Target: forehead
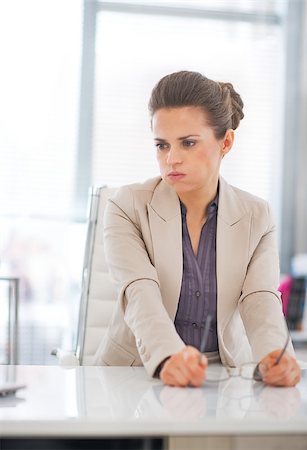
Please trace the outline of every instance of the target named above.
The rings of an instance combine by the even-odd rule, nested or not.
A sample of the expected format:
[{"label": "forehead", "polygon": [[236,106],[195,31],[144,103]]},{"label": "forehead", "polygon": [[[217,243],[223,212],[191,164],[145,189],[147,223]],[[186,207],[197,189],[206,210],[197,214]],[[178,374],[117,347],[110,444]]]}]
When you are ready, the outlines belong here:
[{"label": "forehead", "polygon": [[209,127],[208,122],[207,115],[203,109],[199,107],[187,106],[188,107],[168,108],[163,108],[156,111],[152,119],[152,128],[154,135],[163,138],[163,135],[180,133],[182,135],[188,135],[197,134]]}]

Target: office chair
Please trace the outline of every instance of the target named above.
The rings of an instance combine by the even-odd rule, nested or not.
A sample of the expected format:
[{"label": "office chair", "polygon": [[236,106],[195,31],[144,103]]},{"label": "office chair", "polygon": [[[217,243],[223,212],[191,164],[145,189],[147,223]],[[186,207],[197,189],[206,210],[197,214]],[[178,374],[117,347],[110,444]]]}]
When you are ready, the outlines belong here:
[{"label": "office chair", "polygon": [[103,219],[106,203],[109,196],[117,190],[99,186],[98,188],[91,188],[89,196],[88,223],[86,242],[82,275],[82,284],[77,339],[77,343],[75,352],[69,352],[59,349],[53,350],[52,353],[58,357],[60,365],[92,365],[95,353],[105,333],[112,314],[116,297],[116,292],[109,275],[104,255],[103,230]]},{"label": "office chair", "polygon": [[[4,364],[13,365],[18,364],[18,318],[19,296],[19,278],[13,277],[0,277],[0,283],[6,283],[8,290],[7,320],[7,341],[5,345],[6,360]],[[4,306],[2,303],[2,309]]]}]

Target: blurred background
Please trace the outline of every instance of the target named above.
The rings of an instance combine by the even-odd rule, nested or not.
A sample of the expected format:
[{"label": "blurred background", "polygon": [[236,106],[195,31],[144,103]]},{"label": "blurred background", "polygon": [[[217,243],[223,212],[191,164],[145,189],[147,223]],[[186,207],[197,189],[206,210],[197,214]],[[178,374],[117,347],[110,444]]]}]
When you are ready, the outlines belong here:
[{"label": "blurred background", "polygon": [[[224,0],[174,1],[14,0],[0,0],[0,276],[20,278],[19,325],[19,362],[25,364],[55,364],[50,352],[55,347],[74,349],[77,328],[89,187],[101,185],[114,186],[143,180],[158,174],[147,106],[152,87],[165,74],[179,70],[196,70],[215,80],[232,82],[244,101],[245,118],[238,129],[234,148],[223,162],[222,174],[228,181],[269,201],[273,208],[278,228],[281,269],[282,274],[306,274],[307,270],[307,146],[307,3],[303,0]],[[0,363],[5,361],[7,350],[8,287],[5,279],[0,281]]]}]

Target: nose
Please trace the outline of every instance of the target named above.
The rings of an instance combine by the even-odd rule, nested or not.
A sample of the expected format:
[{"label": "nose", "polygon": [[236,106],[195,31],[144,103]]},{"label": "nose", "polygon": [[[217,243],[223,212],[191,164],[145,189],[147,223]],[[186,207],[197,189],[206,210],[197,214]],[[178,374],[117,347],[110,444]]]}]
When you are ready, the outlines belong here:
[{"label": "nose", "polygon": [[182,161],[182,155],[180,149],[176,146],[171,146],[169,151],[167,155],[167,159],[166,161],[168,165],[172,166],[178,164],[180,164]]}]

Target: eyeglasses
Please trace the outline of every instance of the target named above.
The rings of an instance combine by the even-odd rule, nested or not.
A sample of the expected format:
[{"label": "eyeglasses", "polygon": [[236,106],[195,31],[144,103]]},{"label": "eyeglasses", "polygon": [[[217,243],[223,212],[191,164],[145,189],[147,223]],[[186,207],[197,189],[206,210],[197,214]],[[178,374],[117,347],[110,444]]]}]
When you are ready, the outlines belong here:
[{"label": "eyeglasses", "polygon": [[[205,382],[216,382],[225,381],[233,377],[240,377],[247,380],[262,381],[262,379],[257,362],[250,362],[234,368],[226,366],[222,366],[218,364],[211,364],[207,367],[206,372],[206,377]],[[200,352],[204,353],[208,336],[211,320],[212,320],[209,314],[205,322],[204,332],[200,348]],[[280,353],[276,359],[275,365],[278,365],[280,361],[286,350],[290,340],[290,334],[287,326],[286,325],[287,333],[287,338],[285,343]]]}]

